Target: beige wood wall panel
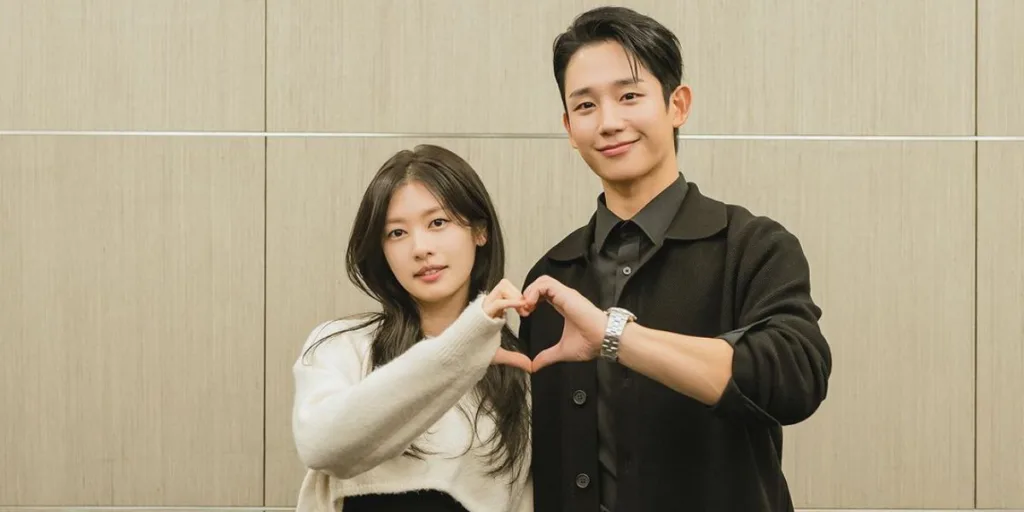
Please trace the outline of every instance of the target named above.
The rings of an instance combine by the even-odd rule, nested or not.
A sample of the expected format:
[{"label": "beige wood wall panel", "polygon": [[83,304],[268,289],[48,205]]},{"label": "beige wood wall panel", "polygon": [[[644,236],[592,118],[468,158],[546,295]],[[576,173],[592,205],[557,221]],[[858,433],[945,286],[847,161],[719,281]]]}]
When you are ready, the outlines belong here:
[{"label": "beige wood wall panel", "polygon": [[291,368],[307,335],[319,322],[372,308],[374,304],[357,292],[345,276],[344,255],[353,219],[364,190],[382,163],[394,152],[424,142],[446,146],[464,157],[480,174],[494,200],[506,237],[507,274],[512,281],[521,284],[529,268],[544,251],[590,217],[600,188],[598,181],[564,140],[430,139],[272,139],[268,140],[267,261],[267,506],[293,506],[304,471],[295,453],[290,424],[293,387]]},{"label": "beige wood wall panel", "polygon": [[[694,1],[628,0],[620,3],[656,17],[678,34],[683,45],[685,74],[694,88],[693,114],[685,130],[690,133],[879,134],[974,134],[974,0],[887,0]],[[372,2],[324,0],[268,0],[268,127],[275,131],[377,131],[407,133],[562,132],[561,106],[551,67],[552,39],[586,8],[604,4],[596,0],[489,2],[379,0]]]},{"label": "beige wood wall panel", "polygon": [[0,129],[29,130],[262,130],[264,122],[264,1],[247,0],[0,0]]},{"label": "beige wood wall panel", "polygon": [[974,236],[973,143],[786,142],[782,141],[694,141],[681,146],[687,176],[713,194],[779,220],[800,238],[811,265],[813,296],[823,309],[822,326],[833,348],[834,368],[828,398],[812,419],[787,429],[783,461],[798,508],[968,508],[973,506],[974,457]]},{"label": "beige wood wall panel", "polygon": [[0,458],[0,505],[65,505],[196,506],[261,505],[263,453],[263,228],[264,202],[263,141],[259,139],[43,137],[0,137],[0,366],[0,432],[5,432]]},{"label": "beige wood wall panel", "polygon": [[978,0],[978,132],[982,135],[1024,135],[1024,97],[1020,94],[1024,87],[1024,29],[1024,2],[1017,0]]},{"label": "beige wood wall panel", "polygon": [[1024,399],[1024,309],[1024,143],[980,143],[978,155],[978,328],[977,336],[978,384],[977,433],[977,479],[978,507],[997,508],[1015,507],[1024,508]]}]

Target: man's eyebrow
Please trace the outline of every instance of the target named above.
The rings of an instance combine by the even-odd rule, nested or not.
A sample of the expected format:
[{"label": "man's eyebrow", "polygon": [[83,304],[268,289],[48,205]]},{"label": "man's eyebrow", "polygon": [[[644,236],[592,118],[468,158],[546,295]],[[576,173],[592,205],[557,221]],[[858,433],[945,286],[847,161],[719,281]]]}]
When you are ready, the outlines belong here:
[{"label": "man's eyebrow", "polygon": [[[630,85],[634,85],[643,82],[643,80],[638,78],[637,79],[629,78],[622,78],[624,79],[619,79],[613,82],[613,86],[620,87]],[[572,98],[589,94],[593,91],[590,87],[585,87],[572,91],[567,97]]]}]

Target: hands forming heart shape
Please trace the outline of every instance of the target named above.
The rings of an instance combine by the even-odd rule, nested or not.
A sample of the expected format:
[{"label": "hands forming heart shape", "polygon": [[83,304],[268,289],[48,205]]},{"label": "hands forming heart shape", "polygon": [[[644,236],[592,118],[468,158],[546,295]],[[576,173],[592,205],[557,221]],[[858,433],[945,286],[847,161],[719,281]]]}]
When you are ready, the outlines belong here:
[{"label": "hands forming heart shape", "polygon": [[565,320],[562,335],[558,343],[540,352],[532,361],[524,354],[499,348],[491,364],[502,364],[517,367],[529,372],[536,372],[542,368],[560,362],[587,361],[595,358],[599,353],[607,318],[606,314],[581,294],[548,276],[541,276],[522,292],[505,278],[485,297],[483,304],[485,313],[496,318],[507,309],[513,309],[521,316],[526,317],[534,311],[539,301],[548,301]]}]

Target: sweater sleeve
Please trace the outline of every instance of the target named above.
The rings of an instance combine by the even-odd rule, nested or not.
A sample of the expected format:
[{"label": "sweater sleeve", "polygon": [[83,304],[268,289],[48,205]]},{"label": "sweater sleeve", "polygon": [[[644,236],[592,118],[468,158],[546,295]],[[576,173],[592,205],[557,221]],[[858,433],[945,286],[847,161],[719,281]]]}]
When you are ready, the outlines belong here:
[{"label": "sweater sleeve", "polygon": [[819,327],[820,309],[811,299],[809,267],[799,241],[775,221],[760,216],[746,225],[739,239],[743,249],[735,265],[736,270],[735,291],[738,324],[742,327],[718,336],[733,345],[733,376],[715,409],[719,414],[744,420],[786,425],[797,423],[811,416],[825,398],[832,364],[830,348]]},{"label": "sweater sleeve", "polygon": [[[403,453],[417,438],[454,406],[484,375],[500,343],[500,332],[505,320],[490,318],[482,309],[482,295],[469,305],[452,325],[437,337],[420,341],[404,353],[364,376],[364,356],[354,343],[342,336],[319,345],[305,360],[301,356],[294,365],[295,397],[292,422],[294,439],[300,459],[309,468],[326,472],[338,478],[351,478]],[[309,345],[317,338],[315,330],[305,345]]]}]

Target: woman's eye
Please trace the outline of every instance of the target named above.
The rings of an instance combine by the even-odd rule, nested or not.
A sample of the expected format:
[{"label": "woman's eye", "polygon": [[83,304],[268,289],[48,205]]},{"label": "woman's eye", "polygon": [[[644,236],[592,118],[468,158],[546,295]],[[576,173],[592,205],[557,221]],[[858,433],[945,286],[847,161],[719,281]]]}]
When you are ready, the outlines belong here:
[{"label": "woman's eye", "polygon": [[400,229],[394,229],[387,233],[387,238],[395,238],[399,236],[404,233],[404,231]]},{"label": "woman's eye", "polygon": [[431,226],[434,227],[441,227],[445,225],[448,221],[447,219],[438,218],[431,221]]}]

